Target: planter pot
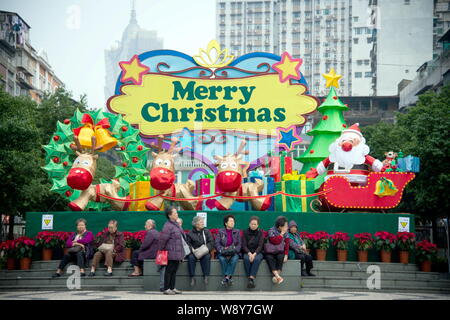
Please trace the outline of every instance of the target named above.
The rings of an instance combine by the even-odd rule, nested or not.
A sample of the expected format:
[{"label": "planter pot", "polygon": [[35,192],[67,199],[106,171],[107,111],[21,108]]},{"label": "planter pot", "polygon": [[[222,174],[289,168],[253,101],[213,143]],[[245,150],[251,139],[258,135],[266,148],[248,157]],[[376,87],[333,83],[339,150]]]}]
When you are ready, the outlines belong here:
[{"label": "planter pot", "polygon": [[6,266],[7,270],[15,270],[16,268],[16,259],[12,258],[7,258],[7,261]]},{"label": "planter pot", "polygon": [[424,261],[420,263],[420,271],[425,272],[431,272],[431,261],[427,260],[428,261]]},{"label": "planter pot", "polygon": [[392,262],[391,261],[391,256],[392,252],[383,250],[380,251],[381,257],[381,262],[388,263]]},{"label": "planter pot", "polygon": [[210,252],[211,256],[211,259],[216,259],[216,250],[213,248]]},{"label": "planter pot", "polygon": [[23,258],[21,259],[20,260],[20,270],[29,270],[30,268],[31,262],[31,258]]},{"label": "planter pot", "polygon": [[125,248],[124,250],[124,254],[125,260],[131,260],[132,252],[132,248]]},{"label": "planter pot", "polygon": [[399,262],[404,264],[408,264],[409,262],[409,251],[405,251],[401,250],[403,251],[399,251]]},{"label": "planter pot", "polygon": [[46,248],[42,249],[42,260],[47,261],[52,260],[53,250],[51,249],[44,249]]},{"label": "planter pot", "polygon": [[346,250],[337,250],[337,260],[339,261],[343,261],[341,262],[347,261],[347,259],[348,251]]},{"label": "planter pot", "polygon": [[358,257],[358,261],[361,262],[368,262],[368,251],[366,250],[359,250],[357,251]]},{"label": "planter pot", "polygon": [[326,256],[327,250],[321,249],[316,249],[316,256],[317,260],[321,261],[325,261],[326,260]]}]

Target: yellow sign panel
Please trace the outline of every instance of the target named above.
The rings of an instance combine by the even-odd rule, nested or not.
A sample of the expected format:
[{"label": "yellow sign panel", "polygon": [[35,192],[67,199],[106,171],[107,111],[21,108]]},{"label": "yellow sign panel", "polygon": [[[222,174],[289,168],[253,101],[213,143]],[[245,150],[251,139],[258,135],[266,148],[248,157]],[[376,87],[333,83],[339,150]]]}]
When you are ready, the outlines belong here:
[{"label": "yellow sign panel", "polygon": [[279,127],[287,127],[291,125],[302,125],[306,121],[304,115],[315,111],[318,101],[313,97],[305,94],[306,89],[303,85],[280,82],[278,74],[269,74],[240,78],[213,78],[203,79],[179,77],[165,74],[156,74],[150,73],[144,75],[140,85],[123,85],[121,89],[122,95],[112,96],[108,102],[109,108],[113,111],[124,115],[124,120],[138,125],[142,135],[169,134],[184,127],[194,129],[194,122],[201,122],[201,130],[212,129],[224,129],[249,130],[269,132]]}]

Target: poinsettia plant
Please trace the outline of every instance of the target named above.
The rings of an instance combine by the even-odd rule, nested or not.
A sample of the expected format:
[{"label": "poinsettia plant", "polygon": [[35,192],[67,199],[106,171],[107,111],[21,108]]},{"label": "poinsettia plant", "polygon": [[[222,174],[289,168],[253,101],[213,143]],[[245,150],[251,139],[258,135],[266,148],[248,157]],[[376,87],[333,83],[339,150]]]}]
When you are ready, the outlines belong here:
[{"label": "poinsettia plant", "polygon": [[42,248],[45,249],[51,249],[56,248],[60,246],[60,241],[56,235],[56,233],[52,231],[40,231],[35,238],[35,243],[36,247]]},{"label": "poinsettia plant", "polygon": [[7,240],[5,241],[0,243],[0,251],[3,252],[3,255],[8,258],[15,258],[16,255],[15,240]]},{"label": "poinsettia plant", "polygon": [[331,237],[333,246],[340,250],[348,250],[348,244],[350,240],[348,233],[342,232],[335,232]]},{"label": "poinsettia plant", "polygon": [[304,242],[307,249],[311,249],[313,246],[314,241],[313,236],[311,233],[304,231],[302,232],[300,232],[300,236]]},{"label": "poinsettia plant", "polygon": [[125,248],[127,248],[138,249],[140,245],[139,241],[137,239],[134,234],[135,233],[123,231],[124,239],[124,244]]},{"label": "poinsettia plant", "polygon": [[36,241],[31,238],[23,236],[15,240],[15,248],[16,258],[18,259],[27,258],[31,258],[32,256],[32,249],[35,245]]},{"label": "poinsettia plant", "polygon": [[354,237],[353,242],[354,246],[360,251],[366,251],[372,248],[374,244],[374,240],[371,234],[372,233],[359,233],[352,236]]},{"label": "poinsettia plant", "polygon": [[59,232],[55,232],[55,236],[58,242],[58,247],[64,248],[66,247],[66,243],[69,238],[75,233],[73,232],[57,231]]},{"label": "poinsettia plant", "polygon": [[416,245],[416,255],[418,262],[429,261],[437,257],[437,246],[427,240],[424,240],[419,242]]},{"label": "poinsettia plant", "polygon": [[375,243],[376,249],[380,251],[382,250],[390,252],[396,248],[396,245],[397,239],[396,235],[386,231],[379,231],[374,234],[375,238]]},{"label": "poinsettia plant", "polygon": [[408,251],[410,252],[414,251],[415,247],[416,237],[414,233],[410,232],[398,232],[397,235],[397,246],[400,250],[404,251]]},{"label": "poinsettia plant", "polygon": [[330,243],[329,238],[330,240],[330,236],[327,232],[323,231],[316,231],[312,236],[314,242],[313,243],[314,247],[318,249],[327,250],[329,247]]}]

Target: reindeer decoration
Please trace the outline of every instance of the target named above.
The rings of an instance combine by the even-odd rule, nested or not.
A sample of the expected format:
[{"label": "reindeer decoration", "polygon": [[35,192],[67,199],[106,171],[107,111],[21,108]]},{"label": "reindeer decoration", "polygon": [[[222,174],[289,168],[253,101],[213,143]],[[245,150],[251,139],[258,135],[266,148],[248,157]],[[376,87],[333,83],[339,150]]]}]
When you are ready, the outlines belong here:
[{"label": "reindeer decoration", "polygon": [[[156,150],[156,152],[152,152],[153,160],[150,172],[150,183],[152,187],[160,192],[160,195],[186,199],[193,198],[194,182],[191,180],[187,180],[186,184],[175,183],[175,171],[174,160],[178,155],[180,148],[175,147],[179,140],[175,138],[171,138],[171,144],[168,150],[166,151],[162,149],[163,136],[158,136],[158,144],[152,143],[150,146]],[[160,210],[164,199],[160,196],[156,196],[146,202],[146,208],[151,211]],[[184,210],[192,210],[201,209],[197,206],[202,205],[196,200],[190,201],[178,201]]]},{"label": "reindeer decoration", "polygon": [[[256,179],[256,182],[250,182],[242,183],[242,178],[247,176],[246,172],[249,166],[249,163],[242,160],[242,155],[248,154],[248,150],[243,150],[246,145],[246,143],[243,139],[237,152],[231,156],[227,153],[224,157],[216,155],[214,157],[217,161],[218,173],[216,177],[216,183],[221,192],[224,192],[225,195],[234,196],[257,196],[263,189],[264,185],[262,179]],[[229,210],[235,200],[234,198],[228,197],[222,197],[220,200],[212,199],[207,200],[207,206],[211,208],[214,207],[220,210]],[[261,198],[249,199],[254,209],[262,211],[266,210],[271,205],[271,200],[271,197]],[[239,201],[248,201],[246,200],[236,200]]]},{"label": "reindeer decoration", "polygon": [[117,199],[127,199],[118,195],[118,190],[120,189],[120,185],[117,180],[113,180],[112,183],[105,183],[94,185],[92,185],[96,170],[96,162],[98,158],[98,154],[95,153],[102,149],[103,145],[97,146],[96,136],[93,134],[91,149],[84,149],[80,143],[78,136],[74,137],[75,144],[72,144],[71,147],[78,157],[75,159],[67,177],[67,184],[72,188],[76,190],[82,190],[80,196],[75,200],[69,203],[69,208],[73,211],[83,211],[87,205],[89,201],[102,202],[109,202],[114,210],[125,211],[129,208],[130,202],[124,201],[116,201],[102,197],[98,194],[102,194]]}]

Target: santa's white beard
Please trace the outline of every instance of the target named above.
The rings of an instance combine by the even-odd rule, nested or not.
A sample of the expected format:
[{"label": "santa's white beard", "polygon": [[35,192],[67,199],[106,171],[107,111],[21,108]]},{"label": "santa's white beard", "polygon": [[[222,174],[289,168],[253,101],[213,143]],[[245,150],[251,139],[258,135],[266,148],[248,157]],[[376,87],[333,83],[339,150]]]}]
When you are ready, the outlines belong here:
[{"label": "santa's white beard", "polygon": [[345,151],[335,142],[330,145],[329,152],[330,150],[330,157],[329,155],[330,162],[337,163],[339,167],[346,168],[344,169],[348,170],[352,169],[353,165],[363,164],[365,161],[365,157],[369,152],[369,147],[365,143],[361,143],[354,147],[349,151]]}]

